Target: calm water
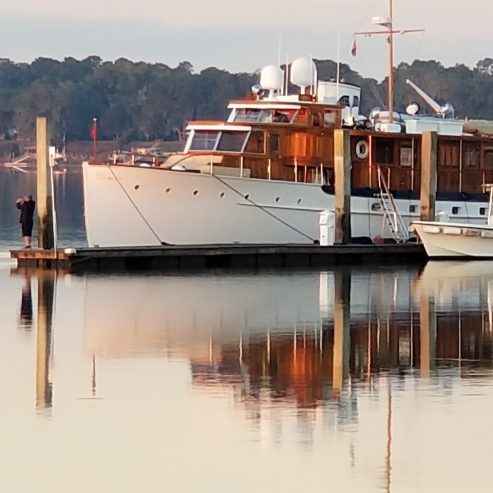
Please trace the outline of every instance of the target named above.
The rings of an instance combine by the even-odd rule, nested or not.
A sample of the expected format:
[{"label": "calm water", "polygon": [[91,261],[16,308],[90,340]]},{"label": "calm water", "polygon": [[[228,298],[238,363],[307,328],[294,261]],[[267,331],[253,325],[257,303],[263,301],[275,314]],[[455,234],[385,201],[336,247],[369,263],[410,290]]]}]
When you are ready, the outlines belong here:
[{"label": "calm water", "polygon": [[[57,216],[57,226],[59,246],[76,246],[85,245],[85,234],[83,214],[82,176],[81,169],[73,169],[69,172],[64,174],[55,174],[54,179]],[[19,195],[32,194],[36,200],[36,173],[26,173],[14,172],[4,169],[0,169],[0,250],[19,247],[22,243],[19,221],[19,212],[16,208],[15,201]],[[36,226],[33,233],[34,239],[33,243],[36,243]]]},{"label": "calm water", "polygon": [[[0,376],[3,394],[0,416],[1,457],[0,492],[74,493],[197,492],[439,492],[490,491],[493,391],[493,262],[430,263],[423,269],[389,269],[275,273],[211,273],[207,275],[125,275],[71,276],[16,269],[5,256],[0,259]],[[73,239],[81,240],[81,201],[76,177],[65,176],[64,229]],[[9,216],[17,191],[2,189],[2,232]],[[15,241],[15,231],[2,237],[3,246]]]}]

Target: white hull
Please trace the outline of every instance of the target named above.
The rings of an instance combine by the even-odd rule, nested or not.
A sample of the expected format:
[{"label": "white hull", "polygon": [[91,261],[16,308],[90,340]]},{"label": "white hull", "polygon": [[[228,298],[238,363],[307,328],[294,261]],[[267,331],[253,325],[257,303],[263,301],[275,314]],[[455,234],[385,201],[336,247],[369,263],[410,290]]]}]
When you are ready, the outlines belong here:
[{"label": "white hull", "polygon": [[418,221],[413,223],[413,228],[423,243],[427,253],[430,258],[461,258],[459,257],[493,258],[493,227],[484,225],[482,226],[459,223],[427,222]]},{"label": "white hull", "polygon": [[[93,165],[83,163],[86,232],[89,246],[141,246],[162,244],[212,244],[245,243],[255,244],[312,243],[320,237],[320,211],[334,210],[334,197],[323,192],[319,184],[285,182],[165,170],[161,168],[147,168],[117,165]],[[353,197],[351,204],[352,236],[392,236],[380,210],[373,210],[380,204],[377,197]],[[482,220],[478,210],[486,204],[455,202],[440,204],[440,209],[449,214],[453,205],[468,213],[470,217],[454,216],[465,220]],[[395,200],[406,225],[418,218],[419,201]],[[408,212],[414,207],[416,213]]]}]

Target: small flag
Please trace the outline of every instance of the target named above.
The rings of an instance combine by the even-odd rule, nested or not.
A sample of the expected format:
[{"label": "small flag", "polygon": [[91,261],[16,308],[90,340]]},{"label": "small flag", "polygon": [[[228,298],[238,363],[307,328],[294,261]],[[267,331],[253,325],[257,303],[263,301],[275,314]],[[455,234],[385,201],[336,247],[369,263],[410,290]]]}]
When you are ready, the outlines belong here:
[{"label": "small flag", "polygon": [[94,118],[90,129],[90,138],[95,141],[96,139],[97,141],[97,122],[96,118]]},{"label": "small flag", "polygon": [[357,54],[357,48],[356,39],[354,39],[353,42],[351,50],[351,54],[354,58]]}]

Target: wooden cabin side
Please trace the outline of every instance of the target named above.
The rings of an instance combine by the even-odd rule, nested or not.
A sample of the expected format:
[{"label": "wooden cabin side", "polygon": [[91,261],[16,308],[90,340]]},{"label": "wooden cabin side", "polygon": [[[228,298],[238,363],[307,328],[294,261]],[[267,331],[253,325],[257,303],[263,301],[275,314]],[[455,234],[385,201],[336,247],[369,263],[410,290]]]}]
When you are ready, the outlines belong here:
[{"label": "wooden cabin side", "polygon": [[[216,146],[215,150],[188,149],[188,155],[198,155],[205,154],[216,162],[216,158],[220,159],[220,166],[246,171],[250,178],[312,183],[328,183],[334,164],[334,145],[333,133],[336,128],[340,128],[341,110],[338,106],[319,105],[311,103],[299,109],[294,122],[284,124],[279,121],[271,123],[250,124],[252,129],[245,146],[241,151],[228,152]],[[194,122],[194,128],[209,128],[224,122]],[[229,128],[239,128],[247,123],[237,122],[228,122]]]},{"label": "wooden cabin side", "polygon": [[[352,186],[356,189],[379,189],[377,170],[379,168],[391,191],[396,192],[408,192],[412,194],[419,194],[421,173],[421,135],[372,133],[361,131],[351,131]],[[480,138],[469,136],[439,136],[437,146],[437,188],[439,193],[481,194],[483,184],[493,182],[493,139]]]}]

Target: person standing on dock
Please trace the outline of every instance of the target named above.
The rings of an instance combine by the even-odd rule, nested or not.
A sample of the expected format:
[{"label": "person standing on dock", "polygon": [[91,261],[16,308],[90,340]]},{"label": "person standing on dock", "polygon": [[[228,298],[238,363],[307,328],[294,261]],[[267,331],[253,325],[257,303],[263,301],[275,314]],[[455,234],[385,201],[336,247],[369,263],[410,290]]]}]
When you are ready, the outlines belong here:
[{"label": "person standing on dock", "polygon": [[35,202],[32,198],[32,195],[26,195],[21,198],[17,198],[16,204],[17,208],[21,211],[19,223],[20,222],[22,231],[22,235],[24,242],[24,248],[29,249],[31,248],[31,240],[34,220],[33,219],[35,207]]}]

